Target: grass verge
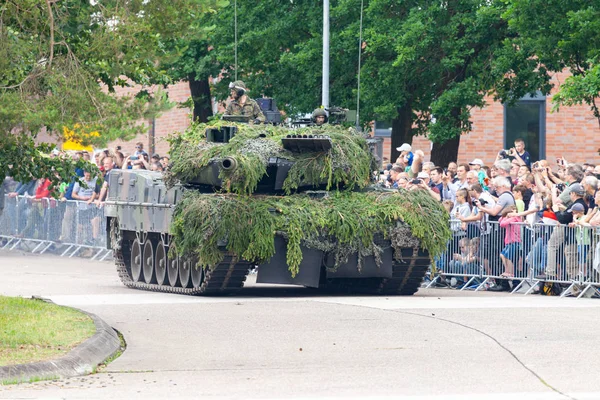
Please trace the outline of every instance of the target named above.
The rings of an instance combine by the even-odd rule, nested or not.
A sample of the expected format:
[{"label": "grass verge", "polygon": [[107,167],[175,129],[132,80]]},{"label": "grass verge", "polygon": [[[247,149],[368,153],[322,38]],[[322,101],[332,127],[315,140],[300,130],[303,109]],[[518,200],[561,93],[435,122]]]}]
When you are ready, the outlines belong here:
[{"label": "grass verge", "polygon": [[47,360],[60,357],[76,346],[95,334],[95,326],[92,320],[87,315],[73,309],[59,306],[39,300],[0,296],[0,366],[20,364]]}]

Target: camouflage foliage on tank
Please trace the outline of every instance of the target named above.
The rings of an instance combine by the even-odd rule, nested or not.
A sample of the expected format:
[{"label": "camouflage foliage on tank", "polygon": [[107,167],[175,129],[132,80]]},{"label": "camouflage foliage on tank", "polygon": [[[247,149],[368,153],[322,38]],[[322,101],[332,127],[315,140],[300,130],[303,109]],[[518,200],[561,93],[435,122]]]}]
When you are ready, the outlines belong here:
[{"label": "camouflage foliage on tank", "polygon": [[[193,254],[204,268],[219,264],[223,256],[219,244],[225,243],[227,250],[246,260],[261,263],[274,256],[276,236],[284,237],[287,244],[287,265],[293,276],[299,272],[305,248],[317,249],[335,255],[334,269],[345,263],[349,254],[359,254],[358,269],[363,257],[373,256],[380,265],[383,248],[375,243],[378,236],[389,240],[399,225],[410,227],[410,237],[433,255],[440,254],[450,233],[447,224],[447,212],[426,192],[371,191],[372,174],[377,168],[364,136],[355,130],[337,126],[312,127],[293,130],[284,127],[236,125],[235,135],[228,129],[223,144],[205,140],[213,135],[212,130],[232,125],[221,122],[213,125],[197,125],[171,140],[172,167],[166,178],[169,184],[178,182],[192,189],[176,207],[172,232],[178,249],[183,254]],[[398,249],[405,244],[400,237],[395,237],[392,246]],[[315,194],[301,194],[308,189],[317,190]]]}]

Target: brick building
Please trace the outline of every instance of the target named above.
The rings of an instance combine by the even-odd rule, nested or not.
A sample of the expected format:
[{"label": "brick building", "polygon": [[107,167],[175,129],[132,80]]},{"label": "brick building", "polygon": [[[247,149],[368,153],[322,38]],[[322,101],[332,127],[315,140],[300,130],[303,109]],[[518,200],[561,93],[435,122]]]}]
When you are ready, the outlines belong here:
[{"label": "brick building", "polygon": [[[190,118],[191,110],[187,108],[181,108],[175,107],[170,110],[162,114],[153,121],[144,121],[148,128],[146,133],[126,142],[120,140],[114,141],[108,144],[109,149],[121,145],[123,153],[130,154],[135,151],[135,143],[139,141],[144,143],[144,148],[150,155],[157,153],[162,156],[167,154],[169,149],[169,145],[166,139],[171,133],[184,131],[190,124],[191,120]],[[169,86],[167,90],[169,99],[174,102],[184,102],[190,98],[190,90],[187,82],[179,82],[179,83]],[[124,90],[119,93],[126,93]]]}]

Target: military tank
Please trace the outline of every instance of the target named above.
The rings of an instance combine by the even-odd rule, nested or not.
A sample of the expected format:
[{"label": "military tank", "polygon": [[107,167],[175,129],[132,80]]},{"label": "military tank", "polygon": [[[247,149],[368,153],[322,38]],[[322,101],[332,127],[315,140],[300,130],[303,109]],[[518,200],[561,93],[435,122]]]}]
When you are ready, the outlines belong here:
[{"label": "military tank", "polygon": [[170,137],[172,166],[165,174],[138,170],[112,170],[108,176],[108,194],[105,206],[107,237],[122,282],[130,288],[193,295],[228,294],[240,291],[250,270],[258,265],[257,282],[300,285],[326,291],[394,295],[410,295],[416,292],[434,256],[442,252],[450,235],[447,212],[426,192],[387,190],[373,185],[373,172],[379,170],[367,138],[352,129],[328,125],[295,129],[269,125],[254,125],[228,121],[218,121],[210,124],[193,125],[186,132]]}]

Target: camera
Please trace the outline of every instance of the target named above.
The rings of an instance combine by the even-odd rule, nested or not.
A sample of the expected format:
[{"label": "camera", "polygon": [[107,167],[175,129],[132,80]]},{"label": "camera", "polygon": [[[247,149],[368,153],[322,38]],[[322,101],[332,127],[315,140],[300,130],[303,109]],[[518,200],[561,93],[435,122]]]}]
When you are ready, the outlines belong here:
[{"label": "camera", "polygon": [[484,206],[489,203],[484,199],[479,199],[478,202],[483,206]]},{"label": "camera", "polygon": [[504,159],[509,158],[509,151],[510,150],[504,149],[499,152],[499,156]]},{"label": "camera", "polygon": [[138,160],[139,158],[139,157],[135,155],[131,155],[133,156],[130,156],[130,160],[135,161],[133,160]]},{"label": "camera", "polygon": [[421,184],[423,181],[420,179],[414,179],[409,182],[412,184]]},{"label": "camera", "polygon": [[567,186],[563,183],[560,183],[556,185],[556,187],[559,192],[563,192],[566,187]]}]

